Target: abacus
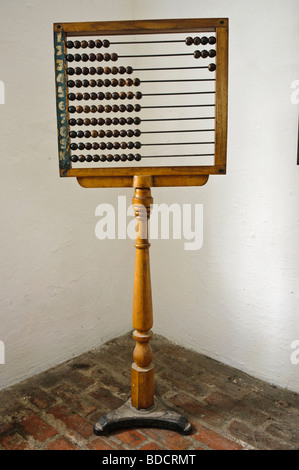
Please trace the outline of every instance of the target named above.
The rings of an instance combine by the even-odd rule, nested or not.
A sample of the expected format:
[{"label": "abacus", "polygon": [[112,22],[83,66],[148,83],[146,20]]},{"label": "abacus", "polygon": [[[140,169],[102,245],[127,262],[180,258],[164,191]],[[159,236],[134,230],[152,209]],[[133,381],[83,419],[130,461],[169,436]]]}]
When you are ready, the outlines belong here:
[{"label": "abacus", "polygon": [[138,223],[137,230],[133,312],[134,338],[137,342],[133,356],[131,391],[131,399],[120,408],[101,417],[93,430],[98,434],[105,434],[119,427],[153,425],[175,430],[183,434],[191,433],[191,426],[185,417],[167,408],[154,394],[154,372],[150,343],[152,322],[152,304],[149,259],[149,242],[146,233],[152,200],[150,188],[154,186],[200,186],[206,183],[210,175],[226,174],[228,68],[228,19],[191,19],[73,23],[54,23],[55,66],[59,164],[60,177],[75,177],[82,187],[135,187],[133,205]]}]

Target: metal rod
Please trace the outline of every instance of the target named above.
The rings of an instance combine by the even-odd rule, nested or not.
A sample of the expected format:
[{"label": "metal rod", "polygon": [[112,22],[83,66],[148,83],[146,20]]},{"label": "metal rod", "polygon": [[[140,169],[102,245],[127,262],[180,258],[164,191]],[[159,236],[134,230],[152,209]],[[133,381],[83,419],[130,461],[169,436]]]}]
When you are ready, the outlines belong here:
[{"label": "metal rod", "polygon": [[142,147],[147,146],[152,146],[165,145],[169,146],[174,145],[186,145],[193,144],[191,145],[209,144],[213,144],[216,142],[212,141],[214,142],[179,142],[173,143],[175,142],[167,143],[152,143],[142,144]]},{"label": "metal rod", "polygon": [[131,55],[118,55],[118,58],[122,59],[123,58],[135,58],[154,57],[164,57],[183,56],[194,56],[194,54],[192,53],[176,53],[172,54],[149,54]]},{"label": "metal rod", "polygon": [[211,79],[180,79],[162,80],[141,80],[140,83],[158,83],[167,82],[165,83],[172,82],[189,82],[206,81],[215,81],[215,79],[213,78]]},{"label": "metal rod", "polygon": [[215,91],[205,91],[203,92],[179,92],[161,93],[150,93],[142,94],[143,98],[145,96],[158,96],[175,95],[186,95],[203,94],[215,94]]},{"label": "metal rod", "polygon": [[188,154],[170,155],[154,155],[142,156],[142,159],[147,158],[165,158],[182,157],[191,157],[208,156],[214,156],[214,153],[208,153],[206,154]]},{"label": "metal rod", "polygon": [[180,120],[178,121],[185,120],[202,120],[211,119],[215,119],[215,117],[187,117],[183,118],[162,118],[144,119],[140,120],[143,122],[147,122],[164,121],[175,121]]},{"label": "metal rod", "polygon": [[150,134],[167,133],[178,133],[197,132],[212,132],[216,130],[214,129],[192,129],[184,130],[181,129],[177,130],[168,130],[150,131],[142,131],[141,134]]},{"label": "metal rod", "polygon": [[137,71],[148,71],[167,70],[178,70],[197,69],[208,69],[208,66],[192,66],[188,67],[168,67],[150,68],[135,68],[132,70]]},{"label": "metal rod", "polygon": [[213,107],[216,105],[214,104],[202,104],[200,105],[170,105],[152,106],[142,106],[142,109],[159,108],[177,108],[194,107]]}]

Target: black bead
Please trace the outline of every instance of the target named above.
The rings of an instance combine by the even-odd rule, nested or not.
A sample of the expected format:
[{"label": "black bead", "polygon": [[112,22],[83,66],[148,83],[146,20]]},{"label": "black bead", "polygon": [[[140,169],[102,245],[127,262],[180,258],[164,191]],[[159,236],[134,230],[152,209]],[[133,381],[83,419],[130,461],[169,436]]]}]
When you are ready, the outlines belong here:
[{"label": "black bead", "polygon": [[89,59],[89,58],[88,54],[85,54],[85,53],[81,55],[81,59],[83,62],[87,62]]},{"label": "black bead", "polygon": [[96,60],[96,55],[94,53],[90,53],[89,56],[88,55],[90,61],[92,62]]},{"label": "black bead", "polygon": [[141,135],[141,131],[138,129],[137,128],[134,132],[134,134],[137,138],[138,137]]},{"label": "black bead", "polygon": [[72,138],[76,138],[77,136],[77,132],[75,131],[70,131],[69,135],[71,139]]},{"label": "black bead", "polygon": [[119,142],[114,142],[113,144],[113,148],[116,149],[116,150],[120,148],[120,146]]},{"label": "black bead", "polygon": [[76,98],[75,94],[74,93],[70,93],[68,94],[68,98],[70,101],[74,101]]},{"label": "black bead", "polygon": [[112,119],[112,124],[114,125],[118,125],[119,123],[119,119],[115,117],[115,118]]},{"label": "black bead", "polygon": [[93,145],[89,142],[88,141],[85,145],[85,147],[87,150],[91,150],[92,146]]},{"label": "black bead", "polygon": [[75,49],[79,49],[81,46],[81,45],[80,41],[76,40],[75,42],[74,40],[74,47]]},{"label": "black bead", "polygon": [[102,75],[104,71],[103,67],[97,67],[96,70],[98,75]]},{"label": "black bead", "polygon": [[135,125],[139,125],[141,123],[141,119],[139,117],[135,117],[134,119],[134,123]]},{"label": "black bead", "polygon": [[91,106],[90,107],[90,112],[92,113],[96,113],[97,111],[97,106],[93,105]]},{"label": "black bead", "polygon": [[93,40],[89,40],[88,43],[88,47],[90,48],[94,48],[95,46],[95,41]]},{"label": "black bead", "polygon": [[68,109],[69,113],[75,113],[76,111],[76,110],[75,106],[70,106]]},{"label": "black bead", "polygon": [[122,87],[126,85],[126,81],[122,78],[118,80],[119,87],[120,86]]},{"label": "black bead", "polygon": [[105,124],[105,120],[102,118],[98,118],[97,122],[99,126],[100,125],[101,126]]},{"label": "black bead", "polygon": [[98,94],[98,98],[99,100],[103,100],[105,96],[104,93],[100,92]]},{"label": "black bead", "polygon": [[126,154],[122,154],[120,158],[122,159],[120,160],[124,162],[125,161],[127,161],[127,155]]},{"label": "black bead", "polygon": [[85,48],[89,45],[88,44],[86,40],[82,40],[80,44],[81,48]]},{"label": "black bead", "polygon": [[109,126],[110,125],[112,124],[112,119],[110,118],[106,118],[105,120],[105,124]]},{"label": "black bead", "polygon": [[142,98],[142,93],[139,91],[138,90],[135,94],[136,99],[138,100]]},{"label": "black bead", "polygon": [[194,45],[200,45],[201,41],[199,37],[197,36],[195,37],[194,38]]},{"label": "black bead", "polygon": [[99,145],[101,150],[105,150],[106,149],[106,145],[105,142],[101,142]]},{"label": "black bead", "polygon": [[89,81],[85,79],[82,81],[82,86],[86,88],[90,85]]},{"label": "black bead", "polygon": [[103,57],[104,59],[104,61],[110,61],[111,59],[111,55],[109,53],[105,53]]},{"label": "black bead", "polygon": [[[127,99],[131,100],[132,99],[134,98],[134,94],[132,92],[128,92],[127,95]],[[136,97],[138,100],[137,96]],[[140,93],[139,91],[138,93]]]},{"label": "black bead", "polygon": [[126,67],[126,73],[128,74],[132,74],[133,72],[133,68],[131,66],[127,66],[129,67]]},{"label": "black bead", "polygon": [[118,68],[114,66],[111,68],[111,72],[114,76],[115,75],[118,73]]},{"label": "black bead", "polygon": [[92,78],[89,82],[89,84],[91,87],[95,87],[96,85],[96,81],[93,79]]},{"label": "black bead", "polygon": [[202,53],[198,50],[196,50],[196,52],[195,50],[193,54],[194,58],[198,59],[199,58],[200,58]]},{"label": "black bead", "polygon": [[[125,74],[126,73],[126,69],[125,67],[121,66],[119,68],[119,73],[121,74]],[[128,74],[129,72],[127,70],[127,72]],[[127,68],[128,70],[128,66]]]},{"label": "black bead", "polygon": [[210,63],[212,64],[209,64],[208,69],[211,73],[212,72],[216,70],[216,65],[214,63]]},{"label": "black bead", "polygon": [[76,121],[76,124],[79,126],[83,125],[83,119],[82,118],[78,118]]},{"label": "black bead", "polygon": [[204,35],[201,39],[201,44],[204,45],[208,44],[208,42],[209,42],[207,37],[205,36]]},{"label": "black bead", "polygon": [[117,112],[119,111],[119,106],[114,104],[112,107],[112,112],[116,113]]},{"label": "black bead", "polygon": [[89,68],[87,67],[83,67],[82,70],[82,74],[86,76],[87,75],[89,74]]},{"label": "black bead", "polygon": [[90,98],[90,94],[86,92],[82,95],[80,93],[81,97],[80,99],[84,98],[82,99],[86,100],[89,100]]},{"label": "black bead", "polygon": [[105,39],[102,43],[104,48],[108,48],[110,45],[110,44],[109,40]]},{"label": "black bead", "polygon": [[104,109],[106,113],[110,113],[112,111],[112,107],[110,105],[106,105],[104,108]]},{"label": "black bead", "polygon": [[208,41],[210,45],[214,45],[216,42],[216,37],[214,36],[210,36],[208,40]]},{"label": "black bead", "polygon": [[120,132],[120,137],[122,137],[122,138],[127,136],[127,131],[125,129],[121,129]]},{"label": "black bead", "polygon": [[128,129],[127,132],[127,136],[131,138],[132,137],[134,136],[134,131],[132,129]]},{"label": "black bead", "polygon": [[138,112],[141,110],[141,106],[138,104],[137,103],[134,107],[134,109],[137,113]]},{"label": "black bead", "polygon": [[189,46],[193,44],[193,38],[191,37],[187,37],[185,40],[185,44]]},{"label": "black bead", "polygon": [[114,78],[114,79],[111,80],[111,86],[116,87],[118,84],[118,80]]},{"label": "black bead", "polygon": [[128,161],[133,161],[134,159],[134,155],[132,154],[128,154],[128,158],[127,156]]},{"label": "black bead", "polygon": [[103,61],[103,54],[99,53],[96,55],[96,60],[100,62]]},{"label": "black bead", "polygon": [[139,86],[140,84],[140,79],[139,78],[135,78],[133,81],[134,86]]},{"label": "black bead", "polygon": [[134,146],[136,149],[140,149],[141,147],[141,143],[140,142],[136,142],[135,141]]},{"label": "black bead", "polygon": [[89,113],[90,111],[90,107],[87,105],[85,105],[82,110],[82,106],[77,106],[76,110],[78,111],[76,112],[82,112],[83,109],[84,113]]},{"label": "black bead", "polygon": [[104,83],[103,84],[103,80],[99,79],[96,81],[96,83],[98,87],[102,87]]},{"label": "black bead", "polygon": [[89,70],[90,75],[95,75],[96,73],[96,68],[94,67],[90,67]]},{"label": "black bead", "polygon": [[91,155],[86,155],[85,160],[86,158],[86,162],[91,162],[93,159]]},{"label": "black bead", "polygon": [[67,54],[66,58],[68,62],[72,62],[74,60],[74,56],[71,54]]},{"label": "black bead", "polygon": [[115,101],[116,100],[119,98],[119,93],[115,92],[112,93],[112,97]]},{"label": "black bead", "polygon": [[120,146],[122,149],[126,149],[127,147],[127,143],[125,142],[121,142]]},{"label": "black bead", "polygon": [[92,158],[94,162],[98,162],[100,159],[99,155],[95,154],[95,156],[94,154]]},{"label": "black bead", "polygon": [[106,132],[104,130],[100,130],[98,133],[98,135],[101,139],[105,137],[106,136]]},{"label": "black bead", "polygon": [[77,131],[77,137],[79,138],[83,138],[84,136],[84,132],[82,130],[78,130],[80,131]]},{"label": "black bead", "polygon": [[78,156],[76,155],[72,155],[71,157],[71,161],[75,163],[76,162],[78,162]]},{"label": "black bead", "polygon": [[105,87],[109,87],[111,85],[111,81],[109,79],[105,79],[104,82],[103,81]]},{"label": "black bead", "polygon": [[[127,123],[127,124],[131,125],[135,122],[134,121],[132,117],[128,117],[126,121]],[[133,105],[129,105],[127,106],[131,106]]]},{"label": "black bead", "polygon": [[109,162],[113,161],[113,155],[109,154],[107,156],[107,161]]},{"label": "black bead", "polygon": [[102,41],[98,39],[95,41],[95,47],[100,48],[103,46]]},{"label": "black bead", "polygon": [[201,53],[202,58],[207,58],[209,55],[208,51],[206,50],[202,50]]},{"label": "black bead", "polygon": [[105,95],[105,99],[107,100],[111,100],[112,96],[113,95],[109,92],[106,92]]},{"label": "black bead", "polygon": [[116,128],[112,133],[113,137],[118,138],[120,134],[120,133]]},{"label": "black bead", "polygon": [[127,148],[129,149],[133,149],[134,147],[134,143],[130,141],[128,142],[127,143]]},{"label": "black bead", "polygon": [[82,81],[80,80],[76,80],[75,83],[76,88],[80,88],[82,85]]},{"label": "black bead", "polygon": [[92,148],[95,150],[99,149],[99,144],[96,142],[95,141],[92,145]]},{"label": "black bead", "polygon": [[80,155],[79,158],[79,160],[80,162],[84,162],[85,160],[85,156],[84,155]]},{"label": "black bead", "polygon": [[91,122],[89,118],[85,118],[84,120],[84,124],[85,126],[89,126]]},{"label": "black bead", "polygon": [[70,49],[74,47],[73,41],[67,41],[66,46],[66,47]]},{"label": "black bead", "polygon": [[[80,100],[78,101],[82,100],[82,99],[84,95],[81,94],[83,93],[76,93],[76,95],[75,95],[77,100]],[[84,99],[86,99],[85,97]]]},{"label": "black bead", "polygon": [[82,68],[80,67],[75,67],[75,69],[74,70],[76,75],[81,75],[82,73]]},{"label": "black bead", "polygon": [[121,125],[125,125],[126,123],[126,119],[122,117],[120,118],[119,119],[119,124]]},{"label": "black bead", "polygon": [[67,69],[67,74],[71,76],[74,75],[75,71],[74,72],[74,68],[70,67],[68,68]]},{"label": "black bead", "polygon": [[106,160],[106,155],[102,155],[101,154],[100,159],[101,162],[105,162]]},{"label": "black bead", "polygon": [[141,155],[139,154],[135,154],[135,161],[140,161],[141,159]]},{"label": "black bead", "polygon": [[67,84],[69,88],[71,88],[75,86],[75,82],[72,80],[68,80]]},{"label": "black bead", "polygon": [[210,49],[209,52],[209,57],[213,58],[214,57],[216,56],[216,50],[214,49]]},{"label": "black bead", "polygon": [[78,144],[78,149],[80,150],[84,150],[85,146],[85,144],[81,142],[79,143]]},{"label": "black bead", "polygon": [[113,149],[113,144],[111,142],[107,142],[109,143],[106,143],[106,148],[109,150]]},{"label": "black bead", "polygon": [[106,137],[111,138],[113,135],[111,128],[110,130],[109,128],[106,132]]},{"label": "black bead", "polygon": [[120,159],[120,155],[116,154],[114,156],[114,161],[118,162]]},{"label": "black bead", "polygon": [[97,93],[93,92],[91,93],[90,94],[90,99],[92,100],[96,100],[97,98]]},{"label": "black bead", "polygon": [[76,54],[73,56],[75,61],[78,62],[81,60],[81,55],[80,54]]},{"label": "black bead", "polygon": [[115,62],[118,60],[118,55],[116,53],[112,53],[111,55],[111,59],[114,63]]},{"label": "black bead", "polygon": [[78,149],[78,145],[76,143],[72,143],[70,146],[71,150],[77,150]]}]

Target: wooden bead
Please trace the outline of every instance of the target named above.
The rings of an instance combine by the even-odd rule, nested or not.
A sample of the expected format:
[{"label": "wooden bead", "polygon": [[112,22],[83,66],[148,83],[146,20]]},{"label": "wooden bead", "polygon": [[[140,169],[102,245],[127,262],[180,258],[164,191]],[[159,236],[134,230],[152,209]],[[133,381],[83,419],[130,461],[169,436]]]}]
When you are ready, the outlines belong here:
[{"label": "wooden bead", "polygon": [[196,50],[196,52],[195,50],[193,54],[194,58],[196,58],[197,59],[201,57],[201,52],[198,50]]},{"label": "wooden bead", "polygon": [[[79,47],[77,48],[81,47],[82,48],[87,48],[88,44],[86,40],[82,40]],[[78,42],[79,44],[79,41],[75,41]]]},{"label": "wooden bead", "polygon": [[75,40],[74,43],[74,47],[75,49],[79,49],[81,46],[81,42],[79,40]]},{"label": "wooden bead", "polygon": [[70,67],[68,68],[67,69],[67,74],[71,76],[74,75],[75,71],[74,72],[74,68]]},{"label": "wooden bead", "polygon": [[121,79],[118,80],[119,87],[120,86],[122,87],[126,85],[126,81],[125,80],[121,78]]},{"label": "wooden bead", "polygon": [[107,142],[106,144],[106,148],[109,150],[113,149],[113,144],[111,142]]},{"label": "wooden bead", "polygon": [[104,71],[103,67],[98,67],[97,66],[96,71],[98,75],[102,75],[104,72]]},{"label": "wooden bead", "polygon": [[78,130],[80,131],[77,131],[77,137],[79,138],[83,138],[84,136],[84,132],[82,130]]},{"label": "wooden bead", "polygon": [[209,55],[208,51],[206,50],[202,50],[201,53],[202,58],[207,58]]},{"label": "wooden bead", "polygon": [[102,87],[104,84],[103,80],[99,79],[96,81],[96,83],[98,87]]},{"label": "wooden bead", "polygon": [[105,162],[106,160],[106,155],[102,155],[101,154],[100,159],[101,162]]},{"label": "wooden bead", "polygon": [[87,163],[88,162],[91,162],[93,159],[91,155],[86,155],[85,159]]},{"label": "wooden bead", "polygon": [[100,138],[104,138],[106,134],[104,130],[100,130],[98,133],[98,135]]},{"label": "wooden bead", "polygon": [[141,110],[141,106],[138,104],[137,103],[134,107],[134,109],[137,113],[138,112]]},{"label": "wooden bead", "polygon": [[87,150],[91,150],[92,146],[93,145],[89,142],[88,141],[85,145],[85,147]]},{"label": "wooden bead", "polygon": [[87,75],[89,74],[89,68],[87,67],[83,67],[82,70],[82,74],[86,76]]},{"label": "wooden bead", "polygon": [[96,60],[100,62],[103,61],[103,54],[99,53],[96,55]]},{"label": "wooden bead", "polygon": [[185,44],[189,46],[193,44],[193,38],[191,37],[187,37],[185,40]]},{"label": "wooden bead", "polygon": [[76,99],[81,99],[83,98],[85,100],[89,100],[90,98],[90,94],[86,92],[84,94],[83,92],[83,96],[81,93],[77,93],[78,98]]},{"label": "wooden bead", "polygon": [[97,82],[93,79],[92,78],[89,82],[89,86],[94,87],[95,87]]},{"label": "wooden bead", "polygon": [[216,50],[214,49],[210,49],[209,52],[209,57],[213,58],[214,57],[216,56]]},{"label": "wooden bead", "polygon": [[119,111],[119,106],[114,104],[112,107],[112,112],[116,113],[117,112]]},{"label": "wooden bead", "polygon": [[74,47],[73,41],[67,41],[66,43],[66,47],[70,49]]},{"label": "wooden bead", "polygon": [[114,63],[115,62],[118,60],[118,55],[116,53],[112,53],[111,55],[111,59]]},{"label": "wooden bead", "polygon": [[216,65],[214,63],[210,63],[212,64],[209,64],[208,69],[211,73],[212,72],[216,70]]},{"label": "wooden bead", "polygon": [[115,128],[112,132],[113,137],[118,138],[120,136],[120,132],[116,129]]},{"label": "wooden bead", "polygon": [[139,86],[140,84],[140,79],[138,78],[134,78],[133,82],[134,86]]},{"label": "wooden bead", "polygon": [[115,154],[113,158],[114,158],[114,161],[118,162],[120,159],[120,155],[116,154]]},{"label": "wooden bead", "polygon": [[111,55],[109,53],[105,53],[103,57],[104,59],[104,61],[110,61],[111,59]]},{"label": "wooden bead", "polygon": [[[84,111],[84,113],[89,113],[90,111],[90,107],[87,105],[85,105],[82,109],[82,106],[79,106],[76,108],[77,112],[80,112]],[[80,111],[79,110],[80,107]]]},{"label": "wooden bead", "polygon": [[101,48],[103,45],[101,40],[97,39],[95,42],[95,47],[97,48]]},{"label": "wooden bead", "polygon": [[102,126],[103,125],[105,124],[105,120],[103,118],[99,118],[97,121],[98,125]]},{"label": "wooden bead", "polygon": [[114,76],[115,75],[118,73],[118,68],[114,66],[111,68],[111,72]]},{"label": "wooden bead", "polygon": [[112,124],[112,119],[110,118],[106,118],[105,120],[105,124],[108,126]]},{"label": "wooden bead", "polygon": [[74,155],[71,156],[71,161],[75,163],[78,162],[78,156]]},{"label": "wooden bead", "polygon": [[127,109],[125,105],[120,105],[119,108],[120,113],[121,112],[125,112]]},{"label": "wooden bead", "polygon": [[90,112],[92,113],[96,113],[97,111],[97,106],[93,105],[91,106],[90,107]]},{"label": "wooden bead", "polygon": [[97,125],[98,121],[96,118],[91,118],[90,122],[91,120],[91,125],[93,126]]},{"label": "wooden bead", "polygon": [[127,66],[129,67],[126,67],[126,73],[128,74],[132,74],[133,72],[133,68],[131,66]]},{"label": "wooden bead", "polygon": [[98,162],[100,159],[99,155],[95,154],[95,156],[94,154],[92,158],[94,162]]},{"label": "wooden bead", "polygon": [[108,75],[109,74],[111,73],[111,68],[109,67],[105,67],[104,70],[104,74]]},{"label": "wooden bead", "polygon": [[95,75],[96,73],[96,68],[94,67],[90,67],[89,70],[89,74],[91,75]]},{"label": "wooden bead", "polygon": [[109,154],[107,156],[107,161],[109,162],[113,161],[113,155]]},{"label": "wooden bead", "polygon": [[201,39],[201,44],[204,45],[208,44],[208,38],[205,36],[204,35]]},{"label": "wooden bead", "polygon": [[96,55],[94,53],[90,53],[88,56],[90,61],[93,62],[96,60]]},{"label": "wooden bead", "polygon": [[216,37],[214,36],[210,36],[208,40],[208,41],[210,45],[214,45],[216,42]]},{"label": "wooden bead", "polygon": [[127,124],[131,125],[135,122],[134,121],[132,117],[128,117],[126,120]]},{"label": "wooden bead", "polygon": [[113,78],[111,81],[111,85],[112,87],[116,87],[118,84],[118,80]]},{"label": "wooden bead", "polygon": [[135,154],[135,161],[140,161],[141,159],[141,155],[139,154]]},{"label": "wooden bead", "polygon": [[127,143],[125,142],[121,142],[120,146],[122,149],[126,149],[127,147]]},{"label": "wooden bead", "polygon": [[128,153],[128,158],[127,156],[128,161],[133,161],[134,159],[134,155],[130,153],[129,155]]},{"label": "wooden bead", "polygon": [[[77,106],[76,109],[77,114],[78,113],[82,113],[83,111],[83,107],[81,106]],[[85,110],[84,112],[86,112]]]},{"label": "wooden bead", "polygon": [[99,149],[99,144],[96,142],[95,141],[92,145],[92,149],[96,150]]},{"label": "wooden bead", "polygon": [[90,48],[94,48],[95,46],[95,41],[93,40],[89,40],[88,43],[88,47]]},{"label": "wooden bead", "polygon": [[87,130],[85,131],[84,132],[84,137],[89,138],[91,134],[92,133],[88,130]]},{"label": "wooden bead", "polygon": [[[127,95],[127,99],[132,100],[134,98],[134,94],[132,92],[128,92]],[[137,96],[136,97],[138,100]]]},{"label": "wooden bead", "polygon": [[109,79],[105,79],[104,81],[104,85],[105,87],[109,87],[111,85],[111,81]]},{"label": "wooden bead", "polygon": [[195,36],[193,42],[194,40],[194,45],[200,45],[201,41],[199,37],[197,36]]},{"label": "wooden bead", "polygon": [[105,95],[105,99],[107,100],[111,100],[112,96],[113,95],[109,92],[106,92]]},{"label": "wooden bead", "polygon": [[133,80],[129,78],[126,80],[126,85],[128,86],[132,86],[133,84]]},{"label": "wooden bead", "polygon": [[84,162],[85,160],[85,156],[84,155],[80,155],[79,158],[79,160],[80,162]]},{"label": "wooden bead", "polygon": [[[122,66],[120,66],[118,70],[120,74],[125,74],[126,72],[126,68]],[[127,73],[129,73],[128,71]],[[128,67],[127,68],[128,70]]]},{"label": "wooden bead", "polygon": [[112,111],[112,107],[110,105],[106,105],[104,108],[106,113],[110,113]]},{"label": "wooden bead", "polygon": [[105,39],[104,41],[103,39],[102,45],[103,43],[103,47],[107,48],[111,45],[110,44],[109,40]]},{"label": "wooden bead", "polygon": [[84,120],[84,124],[85,126],[89,126],[91,123],[89,118],[85,118]]},{"label": "wooden bead", "polygon": [[78,149],[80,150],[84,150],[85,146],[85,144],[81,142],[79,143],[78,144]]}]

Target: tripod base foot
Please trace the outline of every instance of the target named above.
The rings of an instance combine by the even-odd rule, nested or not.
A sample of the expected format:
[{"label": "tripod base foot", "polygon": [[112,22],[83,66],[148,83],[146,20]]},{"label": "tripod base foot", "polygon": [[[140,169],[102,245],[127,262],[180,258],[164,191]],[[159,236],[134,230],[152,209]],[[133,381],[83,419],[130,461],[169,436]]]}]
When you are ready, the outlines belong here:
[{"label": "tripod base foot", "polygon": [[184,416],[170,409],[164,404],[160,398],[155,397],[155,401],[152,407],[145,409],[137,409],[131,405],[131,399],[130,399],[117,409],[103,415],[100,418],[94,427],[94,433],[97,435],[106,435],[115,430],[120,429],[134,427],[155,427],[172,430],[184,435],[190,434],[192,429],[191,425]]}]

